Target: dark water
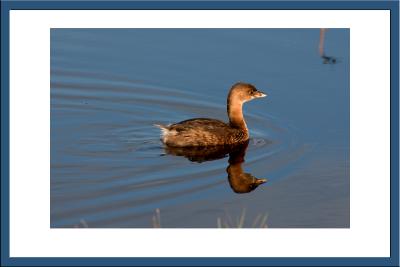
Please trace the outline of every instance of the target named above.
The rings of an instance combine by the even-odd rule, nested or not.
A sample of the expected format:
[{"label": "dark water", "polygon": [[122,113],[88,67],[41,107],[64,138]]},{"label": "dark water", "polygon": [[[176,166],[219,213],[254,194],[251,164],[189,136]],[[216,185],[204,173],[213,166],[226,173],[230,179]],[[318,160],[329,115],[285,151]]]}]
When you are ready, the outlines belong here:
[{"label": "dark water", "polygon": [[[266,218],[267,227],[349,227],[349,31],[345,29],[330,29],[325,34],[325,54],[334,57],[335,63],[321,58],[318,49],[320,29],[51,29],[51,227],[154,227],[217,227],[217,221],[226,226],[263,226]],[[167,153],[159,139],[161,131],[152,124],[166,124],[196,117],[210,117],[226,121],[226,95],[231,85],[238,81],[250,82],[268,94],[268,98],[258,99],[245,104],[244,111],[251,138],[247,148],[219,159],[200,162]],[[236,193],[237,183],[252,181],[266,177],[267,181],[248,193]]]}]

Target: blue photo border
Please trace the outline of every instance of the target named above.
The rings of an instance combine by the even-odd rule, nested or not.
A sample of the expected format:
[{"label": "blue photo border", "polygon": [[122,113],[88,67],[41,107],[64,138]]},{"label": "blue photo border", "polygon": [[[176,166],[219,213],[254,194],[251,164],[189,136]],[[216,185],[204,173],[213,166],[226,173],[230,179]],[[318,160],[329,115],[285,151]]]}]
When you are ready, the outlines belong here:
[{"label": "blue photo border", "polygon": [[[1,1],[1,7],[1,266],[125,266],[399,266],[399,1],[391,1],[212,1],[187,1],[71,1]],[[391,16],[391,50],[391,101],[390,119],[391,127],[390,133],[391,151],[390,173],[391,191],[391,219],[390,258],[363,258],[359,257],[343,258],[280,258],[276,257],[236,258],[221,257],[217,258],[192,258],[188,257],[158,258],[131,257],[117,258],[48,258],[44,257],[34,258],[10,258],[9,253],[9,138],[9,11],[19,9],[29,10],[78,9],[102,9],[106,10],[127,9],[137,9],[141,10],[150,9],[176,9],[187,10],[196,9],[201,10],[228,9],[247,10],[251,9],[286,10],[303,10],[307,9],[318,10],[362,10],[369,9],[390,10]]]}]

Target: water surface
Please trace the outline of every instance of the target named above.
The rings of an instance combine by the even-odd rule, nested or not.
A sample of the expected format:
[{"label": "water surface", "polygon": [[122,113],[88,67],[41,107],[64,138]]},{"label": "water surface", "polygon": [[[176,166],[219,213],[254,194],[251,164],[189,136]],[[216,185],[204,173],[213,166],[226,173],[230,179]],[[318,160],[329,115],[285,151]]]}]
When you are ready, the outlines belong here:
[{"label": "water surface", "polygon": [[[328,62],[320,56],[318,48],[320,29],[51,29],[51,227],[153,227],[153,218],[160,210],[160,227],[217,227],[218,219],[234,227],[238,218],[243,215],[245,227],[251,227],[258,217],[268,215],[267,227],[349,227],[349,31],[345,29],[331,29],[325,32],[325,53],[335,58],[336,62]],[[153,124],[166,124],[196,117],[210,117],[226,121],[226,96],[230,86],[238,81],[250,82],[268,94],[267,98],[259,99],[245,104],[244,111],[251,138],[247,147],[232,153],[200,158],[165,149],[160,141],[160,131]],[[235,188],[235,182],[249,179],[268,179],[264,183],[246,193]]]}]

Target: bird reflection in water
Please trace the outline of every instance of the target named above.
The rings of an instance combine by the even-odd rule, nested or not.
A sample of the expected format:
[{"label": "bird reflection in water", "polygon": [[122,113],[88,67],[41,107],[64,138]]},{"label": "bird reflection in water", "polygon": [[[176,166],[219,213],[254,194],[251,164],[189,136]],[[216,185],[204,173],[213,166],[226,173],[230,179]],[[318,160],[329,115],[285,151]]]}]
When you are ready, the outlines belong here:
[{"label": "bird reflection in water", "polygon": [[164,148],[166,153],[177,156],[182,156],[193,162],[201,163],[207,161],[217,160],[225,157],[229,154],[228,166],[226,169],[230,186],[235,193],[248,193],[254,190],[261,184],[265,183],[268,179],[260,179],[255,177],[249,173],[245,173],[242,167],[242,165],[245,160],[245,155],[249,141],[241,144],[225,146],[196,147],[185,148],[179,147],[169,147],[167,146]]}]

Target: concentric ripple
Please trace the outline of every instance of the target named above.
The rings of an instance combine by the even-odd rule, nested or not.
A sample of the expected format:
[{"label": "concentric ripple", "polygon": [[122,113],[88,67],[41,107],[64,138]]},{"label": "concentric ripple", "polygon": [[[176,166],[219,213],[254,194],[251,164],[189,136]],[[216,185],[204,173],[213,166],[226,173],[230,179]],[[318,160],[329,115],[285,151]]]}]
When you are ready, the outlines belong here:
[{"label": "concentric ripple", "polygon": [[[216,99],[186,90],[154,85],[120,76],[97,73],[53,69],[51,76],[51,227],[75,227],[83,220],[90,227],[146,227],[150,227],[151,214],[157,208],[171,208],[208,198],[223,199],[234,193],[228,185],[226,169],[228,162],[227,157],[213,161],[208,161],[200,164],[192,162],[183,157],[175,156],[166,153],[159,139],[160,131],[152,125],[160,123],[166,124],[194,117],[211,117],[226,120],[225,99]],[[246,171],[263,170],[257,174],[266,176],[272,182],[281,177],[280,173],[289,162],[295,162],[310,148],[302,145],[299,141],[294,130],[260,111],[259,113],[246,112],[245,116],[252,137],[246,152],[244,167]]]}]

